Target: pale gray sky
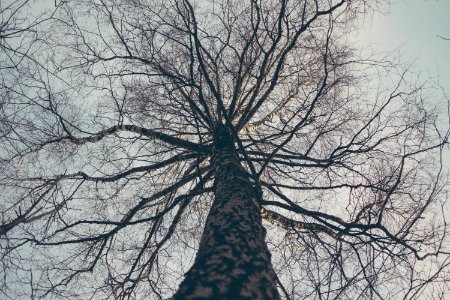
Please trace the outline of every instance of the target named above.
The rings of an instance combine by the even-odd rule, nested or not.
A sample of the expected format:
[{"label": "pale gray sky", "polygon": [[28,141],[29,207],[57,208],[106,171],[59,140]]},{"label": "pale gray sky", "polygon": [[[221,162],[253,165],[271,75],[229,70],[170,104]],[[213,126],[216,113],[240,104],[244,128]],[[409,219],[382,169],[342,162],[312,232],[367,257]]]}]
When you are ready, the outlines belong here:
[{"label": "pale gray sky", "polygon": [[[444,89],[445,95],[441,93],[436,95],[436,104],[442,108],[440,126],[444,132],[449,126],[448,113],[444,108],[448,106],[446,97],[450,97],[450,0],[395,0],[388,6],[384,7],[385,14],[376,14],[372,17],[368,16],[364,25],[354,37],[360,47],[379,53],[396,55],[401,54],[401,61],[412,65],[414,71],[422,74],[422,80],[430,78]],[[450,150],[447,146],[443,154],[443,162],[445,169],[449,171],[450,161]]]},{"label": "pale gray sky", "polygon": [[389,7],[385,7],[386,14],[377,14],[372,18],[368,17],[364,26],[356,37],[363,47],[369,47],[375,51],[392,52],[400,51],[402,54],[402,60],[413,63],[416,67],[416,71],[424,72],[424,76],[439,77],[440,84],[448,90],[450,90],[450,40],[444,40],[437,35],[450,39],[450,0],[394,0]]}]

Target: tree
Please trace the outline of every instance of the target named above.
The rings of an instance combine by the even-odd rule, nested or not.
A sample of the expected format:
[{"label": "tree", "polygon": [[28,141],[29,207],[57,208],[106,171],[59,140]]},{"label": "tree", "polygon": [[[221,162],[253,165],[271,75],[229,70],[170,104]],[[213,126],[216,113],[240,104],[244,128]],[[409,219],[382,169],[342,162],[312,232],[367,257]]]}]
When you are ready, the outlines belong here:
[{"label": "tree", "polygon": [[[86,0],[59,4],[51,18],[40,25],[31,50],[14,68],[2,69],[1,138],[1,198],[2,296],[15,298],[23,296],[71,299],[97,298],[144,299],[268,299],[416,299],[420,297],[444,298],[448,294],[449,258],[446,216],[446,177],[441,158],[450,134],[445,125],[447,104],[430,99],[433,89],[399,64],[372,58],[359,58],[347,38],[348,26],[356,26],[359,15],[376,8],[363,1],[230,1]],[[18,53],[2,49],[13,56]]]}]

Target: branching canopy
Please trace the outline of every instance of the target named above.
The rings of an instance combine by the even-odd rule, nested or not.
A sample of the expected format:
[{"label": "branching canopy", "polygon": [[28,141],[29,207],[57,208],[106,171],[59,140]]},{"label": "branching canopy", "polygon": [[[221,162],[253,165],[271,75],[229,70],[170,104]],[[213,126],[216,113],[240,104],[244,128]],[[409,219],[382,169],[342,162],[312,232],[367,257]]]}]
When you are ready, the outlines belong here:
[{"label": "branching canopy", "polygon": [[0,298],[33,296],[60,299],[108,298],[159,299],[170,297],[192,263],[212,198],[214,176],[210,162],[215,124],[224,123],[231,132],[240,158],[260,193],[269,247],[283,297],[294,299],[444,299],[448,294],[450,253],[446,217],[448,210],[446,190],[448,183],[441,159],[448,144],[448,103],[442,95],[401,64],[374,57],[362,57],[351,45],[348,33],[356,28],[359,18],[382,3],[353,0],[250,0],[246,1],[130,0],[86,0],[58,2],[50,14],[34,17],[35,22],[26,22],[27,0],[0,7],[1,98],[0,107],[0,239],[1,255]]}]

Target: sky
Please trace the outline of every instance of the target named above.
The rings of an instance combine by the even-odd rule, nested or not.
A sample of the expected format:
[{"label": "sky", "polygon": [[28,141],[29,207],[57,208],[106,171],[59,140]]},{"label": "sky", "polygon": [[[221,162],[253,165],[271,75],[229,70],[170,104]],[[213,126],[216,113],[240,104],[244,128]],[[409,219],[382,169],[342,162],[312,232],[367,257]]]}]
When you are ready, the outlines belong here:
[{"label": "sky", "polygon": [[[414,72],[420,73],[423,80],[430,78],[441,86],[445,94],[441,94],[436,97],[437,105],[443,108],[449,105],[445,102],[450,99],[450,0],[394,0],[390,5],[383,8],[383,12],[367,17],[360,31],[355,33],[354,39],[361,47],[389,55],[401,54],[401,61],[412,65]],[[446,146],[443,152],[443,167],[450,172],[450,147]],[[448,111],[442,111],[440,125],[443,130],[449,127]]]},{"label": "sky", "polygon": [[[367,18],[365,23],[360,32],[356,33],[354,38],[364,47],[368,47],[377,52],[395,53],[401,51],[403,60],[413,63],[417,71],[422,71],[425,77],[430,76],[434,78],[450,93],[450,41],[438,37],[438,35],[450,39],[450,0],[397,0],[388,7],[384,7],[385,14],[376,14]],[[52,1],[46,0],[41,2],[47,5],[55,3]]]},{"label": "sky", "polygon": [[[423,72],[425,76],[427,75],[439,80],[439,83],[445,88],[450,91],[450,4],[450,0],[394,0],[389,6],[385,6],[383,10],[386,14],[376,14],[372,17],[367,17],[365,23],[360,32],[356,34],[355,39],[362,45],[369,47],[377,52],[402,53],[402,60],[413,63],[417,71]],[[449,39],[448,41],[439,37],[439,36]]]}]

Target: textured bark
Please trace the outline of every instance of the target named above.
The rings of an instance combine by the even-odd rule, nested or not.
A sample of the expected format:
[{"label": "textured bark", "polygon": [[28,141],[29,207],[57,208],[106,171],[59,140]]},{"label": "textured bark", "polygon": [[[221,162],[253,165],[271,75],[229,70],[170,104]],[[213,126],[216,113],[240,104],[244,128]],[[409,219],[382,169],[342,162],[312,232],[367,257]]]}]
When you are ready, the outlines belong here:
[{"label": "textured bark", "polygon": [[265,243],[265,230],[262,225],[262,221],[260,212],[261,208],[258,202],[255,190],[249,178],[248,174],[240,164],[238,157],[230,138],[225,129],[221,127],[216,130],[215,146],[212,161],[215,171],[215,199],[209,213],[198,252],[193,266],[188,272],[173,299],[179,300],[184,299],[280,299],[276,286],[276,276],[271,265],[270,254]]}]

